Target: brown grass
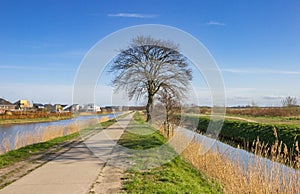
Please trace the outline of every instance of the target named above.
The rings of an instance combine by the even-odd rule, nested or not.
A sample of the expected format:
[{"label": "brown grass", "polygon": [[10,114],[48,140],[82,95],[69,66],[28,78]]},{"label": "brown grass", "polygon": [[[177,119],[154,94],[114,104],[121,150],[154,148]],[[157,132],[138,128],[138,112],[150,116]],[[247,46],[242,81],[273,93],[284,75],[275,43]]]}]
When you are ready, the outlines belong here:
[{"label": "brown grass", "polygon": [[[273,166],[267,166],[258,160],[254,160],[254,164],[248,164],[248,170],[244,170],[238,160],[232,161],[226,156],[221,155],[216,152],[215,153],[210,151],[203,155],[198,154],[201,149],[200,143],[192,142],[181,155],[190,162],[199,170],[203,173],[219,181],[223,185],[225,193],[283,193],[290,194],[295,193],[300,193],[299,180],[300,175],[299,171],[293,174],[285,172],[280,168],[277,165]],[[282,175],[287,177],[285,180]],[[263,176],[268,174],[270,176]]]},{"label": "brown grass", "polygon": [[[282,161],[289,162],[289,164],[293,164],[296,169],[294,173],[287,172],[280,168],[279,165],[268,166],[264,163],[258,157],[254,160],[254,164],[248,164],[247,169],[244,169],[238,157],[235,161],[230,160],[228,155],[224,156],[216,151],[214,152],[210,150],[204,154],[200,154],[203,149],[201,142],[191,141],[181,155],[203,174],[219,182],[223,187],[225,193],[273,193],[296,194],[300,193],[300,174],[299,170],[300,164],[300,155],[298,142],[296,142],[294,148],[296,152],[288,152],[286,145],[280,142],[276,142],[272,147],[262,144],[259,140],[253,143],[252,151],[258,155],[264,156],[266,155],[271,156],[272,160],[282,162]],[[176,151],[177,150],[176,146],[184,144],[188,141],[186,138],[181,136],[180,138],[175,138],[177,142],[173,142]],[[166,136],[165,132],[162,130],[160,131]],[[276,136],[276,131],[273,132]],[[272,150],[265,150],[270,149]]]},{"label": "brown grass", "polygon": [[[99,123],[99,119],[90,119],[90,120],[71,123],[65,126],[55,126],[41,127],[35,130],[35,132],[18,133],[13,140],[11,137],[5,138],[3,139],[1,145],[0,150],[0,154],[6,153],[7,152],[11,150],[17,149],[24,146],[33,144],[47,141],[55,138],[60,137],[78,132],[82,129],[83,129],[96,124]],[[108,120],[108,118],[104,118],[100,120],[102,121],[101,122]]]},{"label": "brown grass", "polygon": [[256,107],[251,107],[247,108],[227,108],[226,111],[227,114],[240,115],[258,116],[262,116],[281,117],[296,117],[300,116],[300,107],[270,107],[266,108]]},{"label": "brown grass", "polygon": [[[226,108],[226,113],[232,115],[239,115],[258,116],[279,117],[299,117],[300,115],[300,107],[249,107],[251,106],[247,107]],[[210,115],[212,111],[210,107],[188,107],[184,108],[184,113],[205,114]]]},{"label": "brown grass", "polygon": [[58,117],[72,117],[72,113],[70,112],[53,113],[42,111],[11,111],[13,112],[8,112],[11,114],[0,114],[0,119],[32,119],[41,118]]},{"label": "brown grass", "polygon": [[109,117],[108,116],[104,116],[100,118],[100,122],[105,122],[109,120]]}]

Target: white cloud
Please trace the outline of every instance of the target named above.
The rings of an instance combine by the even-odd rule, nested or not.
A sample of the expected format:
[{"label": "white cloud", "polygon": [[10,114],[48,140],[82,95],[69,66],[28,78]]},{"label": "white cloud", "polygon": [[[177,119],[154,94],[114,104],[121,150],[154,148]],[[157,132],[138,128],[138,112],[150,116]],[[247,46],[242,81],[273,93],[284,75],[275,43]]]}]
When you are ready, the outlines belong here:
[{"label": "white cloud", "polygon": [[273,100],[282,99],[285,97],[283,96],[269,95],[267,96],[263,96],[262,99],[267,100]]},{"label": "white cloud", "polygon": [[240,100],[251,100],[252,98],[253,97],[245,96],[235,96],[232,98]]},{"label": "white cloud", "polygon": [[118,13],[116,14],[108,14],[109,17],[120,17],[135,18],[153,18],[158,16],[156,15],[150,14],[146,14],[130,13]]},{"label": "white cloud", "polygon": [[275,73],[281,74],[294,75],[300,75],[300,71],[276,71],[278,72],[274,71],[276,72],[272,71]]},{"label": "white cloud", "polygon": [[214,21],[210,21],[205,24],[207,25],[213,25],[220,26],[224,26],[227,24],[220,22]]}]

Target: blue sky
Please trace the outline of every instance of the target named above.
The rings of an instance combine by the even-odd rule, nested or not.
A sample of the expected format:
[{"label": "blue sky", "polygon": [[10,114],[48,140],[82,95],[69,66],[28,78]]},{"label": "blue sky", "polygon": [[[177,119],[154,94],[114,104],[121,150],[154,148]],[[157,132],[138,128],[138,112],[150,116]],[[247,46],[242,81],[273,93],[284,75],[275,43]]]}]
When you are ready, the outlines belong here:
[{"label": "blue sky", "polygon": [[[0,0],[0,97],[5,98],[13,102],[21,98],[44,103],[72,103],[72,88],[77,69],[86,52],[101,39],[117,30],[134,25],[147,24],[158,24],[169,25],[186,31],[201,41],[213,55],[223,74],[226,89],[228,105],[246,105],[254,102],[260,105],[280,105],[281,98],[288,95],[297,97],[300,103],[300,21],[300,1],[267,0],[263,1],[259,0],[197,1],[188,0],[182,1],[177,0],[169,1],[156,0],[152,1],[130,0],[98,1],[91,0],[87,1],[33,0],[22,1],[8,0]],[[99,97],[99,104],[108,104],[107,94],[103,94],[104,98]],[[208,103],[203,99],[203,104]]]}]

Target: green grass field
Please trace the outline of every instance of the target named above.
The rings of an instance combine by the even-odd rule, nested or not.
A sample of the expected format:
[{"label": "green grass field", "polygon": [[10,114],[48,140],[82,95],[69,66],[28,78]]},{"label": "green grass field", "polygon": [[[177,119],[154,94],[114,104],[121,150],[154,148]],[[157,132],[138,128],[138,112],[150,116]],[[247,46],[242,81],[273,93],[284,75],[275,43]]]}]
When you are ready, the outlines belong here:
[{"label": "green grass field", "polygon": [[[279,117],[263,116],[259,116],[241,115],[228,115],[226,116],[230,117],[225,119],[232,120],[238,120],[242,119],[254,121],[258,123],[271,124],[278,124],[295,125],[300,125],[300,117]],[[235,117],[236,119],[233,118]]]}]

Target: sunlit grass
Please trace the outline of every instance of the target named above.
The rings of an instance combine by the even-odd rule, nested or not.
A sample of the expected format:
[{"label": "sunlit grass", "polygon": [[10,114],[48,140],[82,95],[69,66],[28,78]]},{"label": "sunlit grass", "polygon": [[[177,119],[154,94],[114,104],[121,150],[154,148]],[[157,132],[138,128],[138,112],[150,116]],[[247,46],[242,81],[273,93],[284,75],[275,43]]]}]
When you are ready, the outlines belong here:
[{"label": "sunlit grass", "polygon": [[[296,194],[300,193],[299,180],[300,175],[299,171],[294,171],[294,173],[289,173],[281,169],[278,165],[270,166],[263,163],[258,159],[254,160],[254,163],[249,163],[246,170],[237,158],[233,162],[228,155],[224,156],[216,152],[209,151],[203,155],[199,154],[199,150],[202,150],[200,142],[192,142],[183,153],[183,157],[189,161],[202,173],[220,182],[224,188],[225,193],[274,193]],[[274,153],[274,157],[276,157],[277,153]]]},{"label": "sunlit grass", "polygon": [[[147,156],[147,161],[143,158],[136,158],[135,163],[130,170],[127,171],[124,183],[124,193],[222,193],[222,189],[219,185],[203,176],[202,174],[191,165],[183,160],[179,155],[170,161],[155,168],[147,169],[142,168],[144,163],[155,162],[149,160],[156,160],[158,156],[154,153],[151,155]],[[147,150],[165,144],[166,140],[158,131],[145,123],[143,115],[139,113],[134,115],[135,121],[131,122],[119,141],[119,144],[130,149],[139,150]],[[174,153],[173,149],[170,147],[164,151]],[[167,155],[171,153],[164,153]]]}]

